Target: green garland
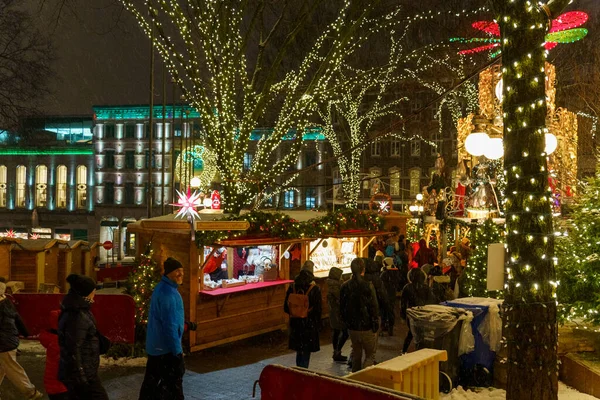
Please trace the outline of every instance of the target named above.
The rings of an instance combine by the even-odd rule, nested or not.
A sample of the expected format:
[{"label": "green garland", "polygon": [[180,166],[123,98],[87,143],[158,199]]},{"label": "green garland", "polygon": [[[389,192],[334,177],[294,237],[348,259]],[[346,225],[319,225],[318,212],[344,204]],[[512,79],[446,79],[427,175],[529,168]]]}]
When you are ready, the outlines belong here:
[{"label": "green garland", "polygon": [[344,209],[334,212],[330,212],[325,216],[311,219],[305,222],[300,222],[283,213],[269,213],[261,211],[254,211],[247,214],[221,219],[228,221],[249,221],[250,227],[245,231],[196,231],[196,242],[198,246],[210,245],[221,240],[245,236],[279,238],[284,240],[323,237],[329,235],[337,235],[346,232],[350,234],[354,231],[382,231],[384,226],[384,219],[375,213],[352,209]]}]

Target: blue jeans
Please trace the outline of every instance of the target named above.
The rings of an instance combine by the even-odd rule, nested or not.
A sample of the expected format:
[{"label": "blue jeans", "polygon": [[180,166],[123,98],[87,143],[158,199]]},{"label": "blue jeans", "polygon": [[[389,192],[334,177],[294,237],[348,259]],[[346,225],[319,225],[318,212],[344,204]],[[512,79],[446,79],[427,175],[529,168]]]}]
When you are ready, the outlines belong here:
[{"label": "blue jeans", "polygon": [[298,351],[296,355],[296,366],[306,368],[310,367],[309,366],[310,359],[311,353],[310,351]]}]

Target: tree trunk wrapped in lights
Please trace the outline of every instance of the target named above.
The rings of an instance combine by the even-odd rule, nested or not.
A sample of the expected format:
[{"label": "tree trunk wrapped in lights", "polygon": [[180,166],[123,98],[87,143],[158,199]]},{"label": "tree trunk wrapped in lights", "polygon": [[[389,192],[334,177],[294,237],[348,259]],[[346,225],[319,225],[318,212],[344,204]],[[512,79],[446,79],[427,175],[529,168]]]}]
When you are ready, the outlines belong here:
[{"label": "tree trunk wrapped in lights", "polygon": [[504,335],[506,339],[508,371],[507,399],[539,399],[548,400],[557,399],[558,379],[556,306],[555,295],[556,286],[554,270],[554,240],[544,145],[546,126],[545,76],[544,69],[546,54],[543,45],[550,22],[571,0],[552,0],[544,4],[526,0],[493,0],[494,11],[501,30],[504,91],[503,102],[504,122],[505,168],[507,175],[505,207],[508,253],[506,266],[508,279],[506,284],[504,314]]}]

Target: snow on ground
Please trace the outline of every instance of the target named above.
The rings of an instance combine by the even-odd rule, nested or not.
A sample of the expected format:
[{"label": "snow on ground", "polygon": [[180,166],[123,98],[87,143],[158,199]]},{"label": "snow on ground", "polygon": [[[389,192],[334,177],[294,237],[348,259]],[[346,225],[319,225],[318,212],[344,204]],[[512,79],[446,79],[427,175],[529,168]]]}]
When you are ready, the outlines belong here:
[{"label": "snow on ground", "polygon": [[29,340],[21,339],[20,342],[18,349],[22,352],[27,353],[44,353],[45,355],[46,350],[41,344],[38,340]]},{"label": "snow on ground", "polygon": [[145,367],[147,359],[144,357],[139,357],[133,358],[127,357],[123,357],[115,359],[111,357],[107,357],[101,356],[100,359],[100,367],[110,367],[114,366],[123,367]]},{"label": "snow on ground", "polygon": [[[482,389],[476,392],[470,390],[466,390],[459,386],[459,387],[448,394],[441,394],[440,400],[487,400],[491,399],[496,400],[504,400],[506,397],[506,393],[504,390],[492,388]],[[597,400],[596,397],[586,394],[581,393],[574,389],[560,382],[559,383],[559,394],[558,396],[559,400]]]}]

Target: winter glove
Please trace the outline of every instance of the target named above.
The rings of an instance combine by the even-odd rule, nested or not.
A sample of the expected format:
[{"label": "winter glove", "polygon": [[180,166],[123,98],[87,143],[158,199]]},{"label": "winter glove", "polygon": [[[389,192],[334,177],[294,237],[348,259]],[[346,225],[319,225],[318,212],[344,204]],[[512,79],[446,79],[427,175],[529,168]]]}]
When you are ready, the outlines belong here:
[{"label": "winter glove", "polygon": [[197,323],[189,321],[186,321],[185,324],[188,331],[196,331],[197,329]]}]

